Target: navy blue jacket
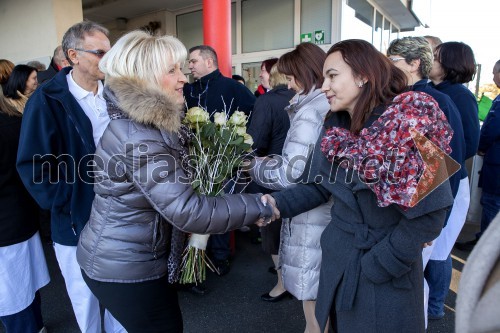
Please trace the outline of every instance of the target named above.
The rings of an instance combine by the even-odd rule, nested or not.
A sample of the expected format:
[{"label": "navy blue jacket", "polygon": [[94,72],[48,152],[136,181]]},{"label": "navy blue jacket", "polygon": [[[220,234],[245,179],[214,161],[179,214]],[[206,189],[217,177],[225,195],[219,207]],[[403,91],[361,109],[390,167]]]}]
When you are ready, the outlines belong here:
[{"label": "navy blue jacket", "polygon": [[476,154],[478,148],[480,128],[478,114],[478,109],[477,100],[470,90],[467,89],[464,85],[457,83],[452,83],[448,81],[445,81],[435,86],[436,89],[449,96],[456,105],[461,116],[466,147],[465,156],[467,160]]},{"label": "navy blue jacket", "polygon": [[227,111],[230,115],[236,110],[245,112],[248,116],[253,109],[256,98],[245,86],[235,80],[223,76],[218,69],[213,72],[190,84],[184,84],[184,94],[188,108],[199,106],[207,110],[211,115],[215,112]]},{"label": "navy blue jacket", "polygon": [[440,108],[446,116],[451,127],[454,133],[450,145],[452,151],[450,155],[453,159],[461,165],[461,170],[451,176],[449,180],[453,197],[455,197],[459,186],[460,180],[467,177],[467,171],[465,165],[465,142],[462,122],[459,111],[449,96],[436,90],[428,81],[427,78],[414,83],[412,90],[424,92],[430,95],[437,101]]},{"label": "navy blue jacket", "polygon": [[282,85],[271,90],[257,99],[254,110],[250,118],[247,132],[252,136],[254,143],[252,147],[255,151],[255,155],[261,157],[273,154],[281,155],[283,147],[290,125],[289,117],[285,108],[296,93]]},{"label": "navy blue jacket", "polygon": [[66,77],[72,67],[68,67],[63,69],[53,78],[36,90],[29,100],[25,108],[21,129],[17,160],[17,169],[25,186],[29,192],[42,208],[51,211],[51,228],[53,241],[59,244],[73,246],[77,245],[79,234],[89,218],[92,203],[94,196],[92,170],[92,156],[96,150],[91,122],[69,90]]},{"label": "navy blue jacket", "polygon": [[478,150],[484,153],[484,159],[479,181],[479,186],[481,186],[483,191],[493,194],[500,195],[500,95],[495,98],[495,99],[489,112],[482,126]]}]

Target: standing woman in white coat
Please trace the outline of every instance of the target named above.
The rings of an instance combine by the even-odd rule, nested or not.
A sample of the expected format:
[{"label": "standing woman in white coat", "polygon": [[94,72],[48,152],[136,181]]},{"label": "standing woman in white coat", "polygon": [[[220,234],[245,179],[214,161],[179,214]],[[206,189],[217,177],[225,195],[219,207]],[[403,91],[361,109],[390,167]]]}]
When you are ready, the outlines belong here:
[{"label": "standing woman in white coat", "polygon": [[[323,82],[322,67],[326,57],[325,52],[315,44],[309,43],[301,43],[294,50],[283,55],[278,62],[278,71],[286,75],[288,82],[288,88],[293,90],[297,93],[286,108],[291,122],[283,148],[282,154],[256,159],[254,166],[250,172],[253,180],[260,185],[275,190],[280,190],[290,186],[299,181],[303,172],[307,158],[312,151],[320,133],[326,115],[329,110],[329,104],[325,95],[320,89]],[[317,294],[321,261],[320,237],[330,218],[330,210],[332,203],[331,201],[288,220],[283,220],[281,232],[281,241],[279,253],[279,260],[284,288],[298,299],[303,301],[303,306],[306,322],[305,333],[321,332],[315,317],[315,302]]]}]

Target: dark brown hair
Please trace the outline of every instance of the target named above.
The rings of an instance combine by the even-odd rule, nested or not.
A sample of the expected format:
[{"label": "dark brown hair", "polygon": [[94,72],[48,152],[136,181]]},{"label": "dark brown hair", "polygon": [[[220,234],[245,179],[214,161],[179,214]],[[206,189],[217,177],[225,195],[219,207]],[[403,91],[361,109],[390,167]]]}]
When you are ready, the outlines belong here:
[{"label": "dark brown hair", "polygon": [[470,46],[461,42],[446,42],[437,46],[434,53],[436,60],[440,63],[444,73],[443,80],[461,84],[470,82],[473,79],[476,72],[476,64],[474,54]]},{"label": "dark brown hair", "polygon": [[263,66],[269,74],[270,73],[273,66],[274,65],[278,62],[278,58],[271,58],[263,61],[261,65],[261,69]]},{"label": "dark brown hair", "polygon": [[323,77],[322,70],[326,55],[324,51],[317,45],[310,43],[301,43],[293,50],[281,56],[278,62],[278,71],[286,75],[292,75],[300,86],[304,89],[301,94],[308,94],[312,88],[321,88],[323,81]]},{"label": "dark brown hair", "polygon": [[407,84],[407,78],[403,71],[399,69],[385,56],[381,53],[371,44],[363,40],[352,39],[342,41],[333,45],[327,53],[327,56],[335,52],[340,52],[344,61],[350,66],[354,77],[366,80],[366,82],[361,88],[361,93],[355,106],[352,113],[350,131],[357,134],[362,128],[374,108],[380,105],[388,105],[395,96],[405,91]]}]

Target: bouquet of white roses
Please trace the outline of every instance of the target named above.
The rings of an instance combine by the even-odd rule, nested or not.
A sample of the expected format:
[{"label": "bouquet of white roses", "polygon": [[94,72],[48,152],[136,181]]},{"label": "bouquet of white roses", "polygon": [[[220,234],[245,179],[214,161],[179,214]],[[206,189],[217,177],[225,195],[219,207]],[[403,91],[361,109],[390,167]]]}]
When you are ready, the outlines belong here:
[{"label": "bouquet of white roses", "polygon": [[[197,193],[209,196],[217,196],[222,195],[227,181],[235,176],[242,161],[251,149],[253,141],[250,135],[246,133],[247,116],[242,112],[236,111],[230,117],[224,112],[213,113],[214,122],[210,122],[210,116],[207,111],[199,107],[192,107],[187,112],[183,122],[190,127],[189,162],[192,186]],[[206,277],[206,268],[207,266],[213,271],[217,271],[205,253],[207,242],[210,235],[191,234],[188,245],[184,252],[181,267],[180,283],[196,283],[204,281]]]}]

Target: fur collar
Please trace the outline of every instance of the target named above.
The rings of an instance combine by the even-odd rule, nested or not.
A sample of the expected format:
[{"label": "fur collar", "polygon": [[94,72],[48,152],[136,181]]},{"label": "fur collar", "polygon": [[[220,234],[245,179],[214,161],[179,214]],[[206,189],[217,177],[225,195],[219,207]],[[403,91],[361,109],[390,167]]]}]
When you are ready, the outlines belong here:
[{"label": "fur collar", "polygon": [[172,132],[178,132],[181,125],[181,117],[183,110],[183,105],[175,105],[172,101],[170,96],[162,90],[152,84],[133,78],[107,78],[106,85],[113,93],[116,98],[116,103],[120,110],[129,118],[135,122],[156,127],[161,130],[166,130]]}]

